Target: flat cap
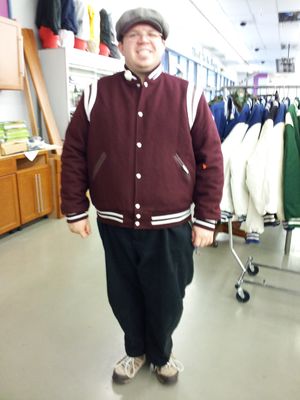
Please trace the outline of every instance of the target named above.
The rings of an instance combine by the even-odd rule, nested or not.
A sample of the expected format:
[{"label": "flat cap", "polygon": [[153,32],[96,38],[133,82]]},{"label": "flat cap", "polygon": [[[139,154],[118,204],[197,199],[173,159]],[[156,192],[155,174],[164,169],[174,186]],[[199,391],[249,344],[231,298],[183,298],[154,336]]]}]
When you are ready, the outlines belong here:
[{"label": "flat cap", "polygon": [[160,13],[153,9],[145,8],[134,8],[136,9],[131,9],[123,13],[119,19],[116,24],[116,33],[118,41],[122,41],[124,34],[131,28],[135,25],[141,23],[148,24],[152,26],[162,34],[163,39],[167,38],[169,31],[169,27],[168,25]]}]

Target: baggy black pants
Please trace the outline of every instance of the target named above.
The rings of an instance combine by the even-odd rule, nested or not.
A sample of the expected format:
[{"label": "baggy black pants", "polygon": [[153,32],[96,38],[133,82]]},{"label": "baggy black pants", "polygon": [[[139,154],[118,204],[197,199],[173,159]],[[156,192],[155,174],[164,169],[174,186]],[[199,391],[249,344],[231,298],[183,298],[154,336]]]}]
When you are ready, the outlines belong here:
[{"label": "baggy black pants", "polygon": [[191,240],[191,227],[189,222],[177,227],[152,230],[137,230],[112,226],[98,222],[98,226],[105,252],[108,299],[114,313],[125,335],[125,349],[127,355],[134,357],[146,354],[148,361],[158,366],[162,366],[169,360],[172,348],[172,334],[179,322],[183,311],[183,301],[186,286],[193,280],[193,248]]}]

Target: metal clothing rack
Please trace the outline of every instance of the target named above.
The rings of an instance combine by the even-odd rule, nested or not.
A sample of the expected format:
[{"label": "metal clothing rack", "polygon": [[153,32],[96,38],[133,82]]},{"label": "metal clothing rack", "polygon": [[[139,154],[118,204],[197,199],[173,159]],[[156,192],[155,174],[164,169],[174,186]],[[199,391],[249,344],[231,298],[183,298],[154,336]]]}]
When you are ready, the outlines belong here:
[{"label": "metal clothing rack", "polygon": [[[225,86],[221,87],[220,92],[221,92],[225,95],[226,93],[226,95],[232,91],[236,90],[243,89],[246,91],[248,89],[253,90],[257,90],[259,91],[258,95],[274,95],[276,91],[282,89],[285,91],[287,90],[287,96],[288,94],[289,89],[297,90],[296,91],[297,96],[298,94],[298,89],[300,94],[300,85],[260,85],[254,86],[256,85],[248,86],[242,85],[234,86],[236,85],[232,86]],[[290,230],[286,230],[286,236],[284,249],[284,253],[285,255],[289,254],[290,250],[291,241],[292,237],[292,233],[293,229],[288,229]],[[272,94],[268,93],[261,93],[262,88],[263,90],[272,89],[273,93]]]},{"label": "metal clothing rack", "polygon": [[249,292],[244,289],[243,286],[244,283],[251,284],[271,289],[274,289],[294,294],[300,295],[300,291],[273,285],[268,284],[265,279],[261,282],[258,282],[251,280],[244,279],[245,275],[254,276],[258,274],[260,267],[278,271],[290,274],[300,275],[300,271],[298,271],[291,269],[284,269],[274,266],[257,263],[253,261],[253,257],[249,256],[245,264],[241,260],[235,250],[233,246],[233,237],[232,222],[232,218],[228,218],[228,223],[229,243],[231,252],[239,265],[242,271],[235,285],[236,291],[236,298],[239,302],[244,303],[249,301],[250,297]]},{"label": "metal clothing rack", "polygon": [[260,85],[254,86],[256,85],[248,86],[243,85],[237,86],[225,86],[221,87],[220,92],[230,92],[236,90],[242,89],[247,90],[258,90],[259,94],[265,95],[263,94],[265,93],[261,93],[261,90],[271,89],[275,92],[271,94],[275,94],[276,91],[281,89],[286,90],[292,89],[295,90],[300,93],[300,85],[278,85],[274,84],[276,85]]}]

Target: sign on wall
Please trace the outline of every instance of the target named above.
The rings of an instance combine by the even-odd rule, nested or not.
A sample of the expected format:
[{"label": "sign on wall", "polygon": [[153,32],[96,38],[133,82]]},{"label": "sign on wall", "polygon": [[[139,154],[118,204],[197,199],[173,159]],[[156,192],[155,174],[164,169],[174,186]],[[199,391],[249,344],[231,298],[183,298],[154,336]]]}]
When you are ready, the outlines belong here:
[{"label": "sign on wall", "polygon": [[11,18],[11,11],[10,0],[0,0],[0,16],[7,17],[7,18]]}]

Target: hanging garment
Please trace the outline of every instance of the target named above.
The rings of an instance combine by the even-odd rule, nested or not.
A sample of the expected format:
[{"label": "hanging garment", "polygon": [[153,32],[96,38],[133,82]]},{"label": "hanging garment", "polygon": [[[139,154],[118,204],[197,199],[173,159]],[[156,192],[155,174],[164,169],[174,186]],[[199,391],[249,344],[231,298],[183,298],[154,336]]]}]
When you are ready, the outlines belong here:
[{"label": "hanging garment", "polygon": [[78,30],[76,36],[78,38],[82,40],[87,41],[90,39],[90,23],[89,16],[88,7],[85,0],[74,0],[75,12],[75,17],[77,22]]},{"label": "hanging garment", "polygon": [[[271,147],[268,152],[268,161],[266,167],[265,184],[265,208],[267,215],[264,217],[265,225],[270,225],[277,224],[276,220],[281,221],[285,220],[283,205],[283,168],[284,146],[284,135],[285,123],[286,107],[284,103],[280,103],[274,122],[274,125],[271,136]],[[271,215],[275,215],[272,219]]]},{"label": "hanging garment", "polygon": [[278,105],[272,107],[262,127],[260,135],[254,150],[248,161],[246,172],[246,183],[251,197],[258,214],[262,216],[266,213],[266,200],[268,188],[265,185],[266,171],[270,156],[270,152],[273,151],[273,147],[272,136],[275,118],[274,117],[277,113]]},{"label": "hanging garment", "polygon": [[223,196],[220,204],[222,216],[222,220],[226,221],[227,214],[231,215],[234,213],[233,202],[232,198],[230,181],[231,177],[230,166],[230,160],[235,151],[237,147],[241,142],[248,127],[248,121],[251,114],[251,110],[250,105],[246,103],[238,117],[238,121],[221,145],[222,149],[223,158],[224,180]]},{"label": "hanging garment", "polygon": [[[263,233],[266,226],[274,226],[278,225],[277,215],[278,207],[281,203],[279,196],[280,190],[278,187],[282,178],[282,165],[273,165],[280,162],[280,156],[283,152],[282,139],[282,119],[284,115],[284,106],[279,108],[278,102],[274,102],[270,110],[266,109],[265,114],[265,120],[258,141],[252,154],[249,158],[246,170],[246,183],[249,190],[249,203],[246,220],[241,227],[247,232],[246,243],[249,235],[249,243],[259,242],[259,234]],[[271,199],[271,195],[276,197]],[[280,131],[281,133],[281,141],[280,138]]]},{"label": "hanging garment", "polygon": [[221,141],[222,142],[226,138],[238,121],[239,114],[233,102],[231,96],[225,98],[210,105],[210,108],[215,120],[215,121]]},{"label": "hanging garment", "polygon": [[[241,228],[247,232],[249,238],[246,237],[246,243],[259,243],[259,234],[264,233],[264,220],[263,218],[264,212],[259,212],[256,206],[256,201],[255,196],[257,195],[259,199],[258,201],[260,206],[260,193],[256,193],[256,191],[262,190],[265,164],[267,135],[265,133],[273,127],[273,120],[270,114],[268,106],[264,111],[262,128],[256,145],[251,155],[248,160],[246,168],[246,184],[249,191],[249,199],[246,220],[242,223]],[[255,186],[257,181],[257,187]]]},{"label": "hanging garment", "polygon": [[100,12],[100,44],[103,44],[108,47],[110,55],[111,56],[109,57],[121,59],[120,53],[116,44],[115,36],[111,16],[105,9],[101,9]]},{"label": "hanging garment", "polygon": [[284,136],[284,159],[283,182],[284,213],[289,227],[300,227],[300,134],[299,129],[300,123],[299,118],[297,115],[297,108],[295,104],[291,104],[286,114]]},{"label": "hanging garment", "polygon": [[96,10],[92,0],[88,0],[88,13],[89,17],[90,33],[90,38],[88,42],[88,50],[93,53],[99,54],[100,34],[100,16],[97,10],[97,13]]},{"label": "hanging garment", "polygon": [[65,29],[60,29],[59,31],[59,35],[60,47],[68,48],[72,48],[74,47],[74,43],[75,37],[73,32]]},{"label": "hanging garment", "polygon": [[75,14],[75,6],[73,0],[61,0],[61,29],[63,29],[71,31],[76,35],[78,30],[78,27]]},{"label": "hanging garment", "polygon": [[230,162],[231,180],[230,182],[231,186],[232,197],[235,214],[239,217],[245,217],[247,214],[249,198],[249,191],[246,182],[246,168],[248,160],[254,150],[258,140],[261,129],[263,119],[264,109],[263,105],[257,102],[253,107],[249,120],[249,126],[241,142],[237,145],[236,150],[232,155]]},{"label": "hanging garment", "polygon": [[54,33],[52,34],[58,35],[59,31],[61,27],[61,0],[39,0],[37,6],[35,23],[36,23],[37,28],[45,27],[50,29]]}]

